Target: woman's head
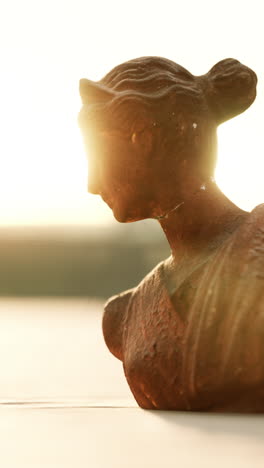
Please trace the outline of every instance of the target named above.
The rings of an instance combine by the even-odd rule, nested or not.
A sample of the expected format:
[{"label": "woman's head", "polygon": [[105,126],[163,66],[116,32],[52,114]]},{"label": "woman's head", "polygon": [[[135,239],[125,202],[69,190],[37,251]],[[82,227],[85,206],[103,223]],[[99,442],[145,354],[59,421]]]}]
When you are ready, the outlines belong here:
[{"label": "woman's head", "polygon": [[197,77],[172,61],[157,57],[144,57],[127,62],[116,67],[99,82],[92,82],[85,79],[80,81],[80,91],[83,102],[83,107],[79,116],[79,123],[89,150],[89,191],[100,194],[113,210],[118,221],[132,221],[146,217],[160,216],[164,210],[172,208],[196,185],[203,184],[213,175],[216,159],[216,131],[217,125],[242,112],[253,102],[256,94],[256,77],[255,73],[234,59],[227,59],[218,63],[205,75]]}]

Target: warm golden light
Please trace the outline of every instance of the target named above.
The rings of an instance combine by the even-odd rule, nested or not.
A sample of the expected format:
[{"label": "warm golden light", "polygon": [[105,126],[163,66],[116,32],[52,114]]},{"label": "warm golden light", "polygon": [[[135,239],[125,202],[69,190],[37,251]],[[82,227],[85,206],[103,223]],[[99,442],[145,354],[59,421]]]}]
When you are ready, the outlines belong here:
[{"label": "warm golden light", "polygon": [[[20,106],[14,111],[7,100],[4,105],[2,128],[8,117],[12,124],[8,127],[1,140],[1,152],[4,156],[1,162],[0,189],[1,204],[0,217],[0,224],[6,225],[25,224],[73,224],[100,223],[104,222],[111,217],[110,211],[98,198],[87,194],[87,164],[79,129],[77,123],[77,116],[80,105],[77,86],[72,96],[60,101],[56,88],[49,87],[45,89],[45,93],[48,98],[47,104],[53,101],[53,107],[49,108],[42,96],[38,99],[39,105],[33,102],[34,95],[38,96],[38,90],[24,83],[24,97],[16,96]],[[5,86],[10,88],[9,78],[7,76]]]},{"label": "warm golden light", "polygon": [[[5,156],[1,161],[0,190],[1,203],[0,224],[4,225],[27,224],[72,224],[100,223],[112,220],[111,210],[97,197],[87,194],[87,163],[81,136],[77,123],[77,118],[80,102],[77,92],[65,101],[56,99],[56,90],[50,88],[45,90],[47,95],[53,94],[54,109],[39,107],[32,102],[32,89],[27,89],[19,109],[14,114],[7,101],[3,102],[5,113],[12,123],[3,134],[1,142],[1,153]],[[263,159],[261,155],[261,133],[249,111],[248,116],[244,115],[228,122],[219,128],[219,155],[216,176],[217,182],[225,194],[243,209],[250,210],[264,199],[264,190],[262,181],[263,167]],[[7,78],[6,87],[10,85]],[[6,122],[1,122],[2,128]]]},{"label": "warm golden light", "polygon": [[[236,58],[254,69],[259,77],[259,90],[263,89],[262,78],[264,74],[261,43],[262,25],[261,4],[252,0],[250,12],[247,5],[235,2],[222,1],[217,23],[200,14],[201,8],[200,2],[183,3],[176,9],[179,20],[175,29],[175,14],[167,15],[172,5],[151,6],[151,22],[146,21],[150,13],[150,3],[136,0],[128,18],[122,2],[90,4],[79,1],[65,3],[62,10],[61,2],[48,0],[41,7],[31,0],[22,3],[16,2],[5,2],[5,13],[2,17],[0,49],[1,55],[0,120],[1,129],[0,148],[0,195],[1,199],[0,224],[78,224],[106,222],[113,218],[110,209],[98,198],[86,194],[87,180],[86,161],[77,122],[77,116],[80,106],[78,83],[80,78],[99,79],[114,66],[131,58],[146,55],[160,55],[176,61],[197,75],[207,72],[217,61],[229,56]],[[264,200],[264,191],[262,187],[262,131],[256,130],[256,122],[262,122],[263,93],[259,92],[256,104],[246,114],[227,123],[219,131],[219,162],[216,173],[217,180],[223,191],[242,207],[249,209]],[[211,12],[210,2],[202,1],[204,11]],[[236,17],[239,4],[239,22],[235,23],[231,18]],[[120,13],[113,16],[113,7]],[[135,37],[135,23],[138,31]],[[211,33],[214,40],[208,40]]]}]

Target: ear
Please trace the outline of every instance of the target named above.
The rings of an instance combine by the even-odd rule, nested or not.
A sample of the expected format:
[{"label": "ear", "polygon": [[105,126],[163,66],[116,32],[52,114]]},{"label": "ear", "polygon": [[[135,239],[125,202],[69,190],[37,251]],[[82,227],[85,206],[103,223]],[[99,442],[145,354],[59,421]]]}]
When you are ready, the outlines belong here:
[{"label": "ear", "polygon": [[79,81],[79,90],[83,105],[84,104],[93,104],[107,101],[113,99],[117,93],[104,86],[99,83],[84,78]]},{"label": "ear", "polygon": [[134,131],[131,136],[131,141],[137,152],[141,154],[144,158],[148,158],[152,153],[154,140],[154,136],[151,128],[146,127],[142,130],[139,131],[135,130]]}]

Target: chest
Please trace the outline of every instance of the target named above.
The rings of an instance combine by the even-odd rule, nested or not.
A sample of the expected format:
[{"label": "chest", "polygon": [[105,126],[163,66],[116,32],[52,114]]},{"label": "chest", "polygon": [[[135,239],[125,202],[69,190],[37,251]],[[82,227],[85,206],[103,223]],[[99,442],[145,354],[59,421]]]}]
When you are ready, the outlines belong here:
[{"label": "chest", "polygon": [[264,374],[262,362],[264,335],[264,284],[262,278],[245,274],[240,262],[231,257],[229,250],[222,252],[201,270],[194,273],[179,285],[171,299],[166,286],[162,281],[138,289],[132,301],[124,335],[124,367],[129,385],[139,403],[142,394],[146,395],[153,407],[175,409],[206,408],[208,404],[217,406],[223,397],[223,393],[231,394],[256,385],[263,380]]},{"label": "chest", "polygon": [[181,408],[185,406],[184,385],[182,375],[183,353],[187,322],[184,317],[183,310],[187,308],[195,289],[192,283],[185,284],[177,291],[176,300],[169,297],[165,282],[159,281],[154,289],[144,286],[137,291],[132,300],[128,319],[125,327],[124,338],[124,369],[129,384],[134,395],[141,406],[143,396],[148,398],[153,407],[166,407]]}]

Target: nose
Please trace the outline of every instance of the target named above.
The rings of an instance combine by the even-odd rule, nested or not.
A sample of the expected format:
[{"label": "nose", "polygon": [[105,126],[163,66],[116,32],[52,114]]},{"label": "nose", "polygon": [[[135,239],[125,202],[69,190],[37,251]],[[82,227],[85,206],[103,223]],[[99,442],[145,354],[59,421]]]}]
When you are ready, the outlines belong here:
[{"label": "nose", "polygon": [[87,189],[88,187],[88,192],[94,194],[100,194],[100,188],[99,190],[100,182],[99,184],[100,178],[100,166],[99,161],[95,159],[96,158],[90,156],[89,160],[88,161],[88,184]]}]

